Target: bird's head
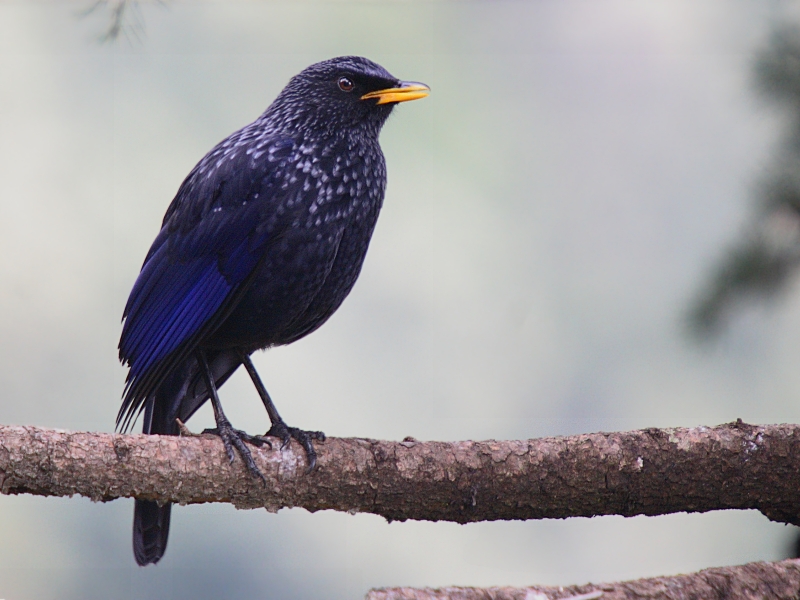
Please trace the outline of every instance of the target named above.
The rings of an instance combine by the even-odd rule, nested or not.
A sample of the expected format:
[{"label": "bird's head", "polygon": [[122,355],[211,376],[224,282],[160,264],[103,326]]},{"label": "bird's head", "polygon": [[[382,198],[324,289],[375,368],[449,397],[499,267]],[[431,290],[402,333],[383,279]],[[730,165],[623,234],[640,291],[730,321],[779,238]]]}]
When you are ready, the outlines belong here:
[{"label": "bird's head", "polygon": [[285,127],[294,128],[306,128],[329,134],[355,129],[373,131],[376,135],[396,104],[425,97],[430,91],[427,85],[415,82],[402,81],[392,75],[381,66],[365,58],[346,55],[311,65],[294,77],[290,81],[265,114]]}]

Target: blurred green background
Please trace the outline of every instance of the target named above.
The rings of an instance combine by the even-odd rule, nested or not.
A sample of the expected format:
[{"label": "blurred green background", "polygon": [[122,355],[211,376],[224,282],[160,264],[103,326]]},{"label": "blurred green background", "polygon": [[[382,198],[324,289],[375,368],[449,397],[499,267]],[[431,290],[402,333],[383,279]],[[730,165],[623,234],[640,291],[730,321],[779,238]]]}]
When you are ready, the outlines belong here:
[{"label": "blurred green background", "polygon": [[[259,115],[291,76],[314,61],[354,53],[377,60],[399,78],[424,81],[434,90],[427,100],[398,107],[381,136],[390,174],[386,201],[361,278],[342,308],[323,329],[296,344],[256,355],[255,361],[286,422],[332,435],[424,440],[507,439],[648,427],[712,425],[740,418],[753,423],[800,422],[800,298],[790,281],[781,303],[745,305],[714,345],[696,345],[686,336],[686,312],[753,215],[753,199],[776,160],[791,116],[756,91],[754,68],[782,25],[800,21],[799,3],[659,1],[445,2],[184,2],[138,5],[116,42],[99,42],[109,23],[108,5],[82,17],[86,2],[1,2],[0,16],[0,423],[112,432],[125,374],[115,358],[122,308],[169,201],[190,169],[216,142]],[[276,515],[213,504],[175,508],[168,554],[157,567],[136,568],[129,543],[133,501],[94,504],[88,500],[4,496],[0,498],[0,599],[359,598],[372,586],[568,584],[659,575],[786,556],[794,531],[753,512],[469,524],[387,523],[376,516],[283,510]],[[233,424],[254,433],[267,430],[267,417],[245,373],[238,373],[222,390],[222,401]],[[214,422],[208,407],[188,424],[196,431]]]}]

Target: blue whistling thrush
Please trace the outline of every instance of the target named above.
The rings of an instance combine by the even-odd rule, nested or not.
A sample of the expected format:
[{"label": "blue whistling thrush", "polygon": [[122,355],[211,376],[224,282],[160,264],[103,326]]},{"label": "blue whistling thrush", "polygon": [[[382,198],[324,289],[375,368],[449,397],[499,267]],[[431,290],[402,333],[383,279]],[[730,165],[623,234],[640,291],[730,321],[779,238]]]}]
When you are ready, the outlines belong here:
[{"label": "blue whistling thrush", "polygon": [[[268,412],[272,428],[264,435],[278,437],[285,446],[292,437],[304,447],[310,472],[316,464],[313,440],[324,440],[324,434],[287,426],[278,414],[251,361],[251,352],[293,342],[316,330],[336,311],[352,288],[361,269],[384,196],[386,181],[385,161],[377,138],[395,104],[427,96],[429,88],[423,84],[400,81],[374,62],[358,57],[341,57],[314,64],[295,76],[260,117],[219,143],[189,173],[166,212],[161,229],[149,251],[125,307],[123,329],[119,346],[120,358],[129,368],[122,405],[117,418],[118,429],[127,430],[143,410],[143,433],[178,435],[178,420],[185,421],[207,400],[211,400],[219,435],[231,462],[236,448],[252,476],[263,478],[245,442],[261,445],[267,440],[234,429],[224,414],[216,391],[243,363]],[[136,499],[133,535],[134,556],[139,566],[158,562],[166,550],[171,506]]]}]

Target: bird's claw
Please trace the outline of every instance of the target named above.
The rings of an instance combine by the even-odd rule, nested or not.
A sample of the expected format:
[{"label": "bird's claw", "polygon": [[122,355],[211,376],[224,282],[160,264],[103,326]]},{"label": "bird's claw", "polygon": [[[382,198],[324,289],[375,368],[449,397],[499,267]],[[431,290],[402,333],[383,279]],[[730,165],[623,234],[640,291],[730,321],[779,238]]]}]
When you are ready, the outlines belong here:
[{"label": "bird's claw", "polygon": [[223,423],[217,427],[203,430],[202,434],[211,434],[219,436],[223,443],[227,455],[231,464],[233,463],[235,458],[234,447],[236,448],[245,464],[251,476],[259,478],[266,484],[266,478],[255,463],[251,453],[245,442],[248,442],[258,447],[267,444],[272,449],[271,443],[260,436],[253,436],[243,431],[235,429],[228,423]]},{"label": "bird's claw", "polygon": [[[232,430],[242,441],[247,442],[257,447],[261,447],[266,444],[272,450],[272,443],[263,436],[249,434],[241,430],[231,428]],[[207,428],[201,432],[201,434],[189,434],[195,436],[208,434],[220,436],[218,428]]]},{"label": "bird's claw", "polygon": [[326,438],[325,434],[320,431],[308,431],[293,427],[288,427],[282,420],[277,423],[273,424],[265,436],[275,437],[281,440],[281,449],[285,448],[290,442],[293,439],[297,440],[301,445],[305,451],[308,463],[306,474],[311,472],[316,468],[317,455],[313,445],[313,440],[324,442]]}]

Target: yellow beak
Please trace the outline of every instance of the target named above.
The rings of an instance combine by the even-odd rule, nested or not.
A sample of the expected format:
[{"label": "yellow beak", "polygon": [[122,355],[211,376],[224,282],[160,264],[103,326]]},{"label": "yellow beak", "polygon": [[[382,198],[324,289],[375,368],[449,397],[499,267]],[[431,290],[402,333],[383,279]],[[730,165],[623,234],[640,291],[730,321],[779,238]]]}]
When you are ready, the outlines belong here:
[{"label": "yellow beak", "polygon": [[423,98],[429,95],[430,89],[427,85],[416,82],[401,82],[398,87],[384,89],[370,92],[361,96],[360,100],[377,99],[377,105],[383,104],[404,102]]}]

